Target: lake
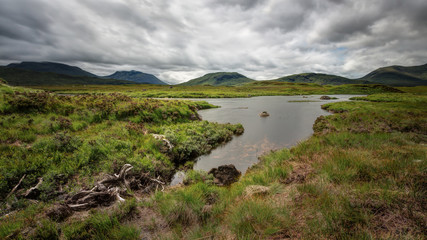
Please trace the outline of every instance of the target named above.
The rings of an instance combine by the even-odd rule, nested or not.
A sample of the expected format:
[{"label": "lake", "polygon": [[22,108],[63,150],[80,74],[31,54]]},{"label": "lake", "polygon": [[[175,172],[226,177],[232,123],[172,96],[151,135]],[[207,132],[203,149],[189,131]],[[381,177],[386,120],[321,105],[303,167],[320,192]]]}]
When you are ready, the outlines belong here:
[{"label": "lake", "polygon": [[[218,147],[208,154],[200,156],[194,165],[194,169],[208,171],[213,168],[226,164],[234,164],[237,169],[244,173],[252,165],[258,162],[258,157],[267,152],[296,145],[298,142],[307,138],[313,133],[312,126],[318,116],[327,115],[331,113],[321,109],[321,105],[331,102],[342,101],[346,101],[355,95],[332,95],[339,99],[329,100],[320,100],[321,95],[311,95],[307,96],[267,96],[247,98],[203,99],[194,99],[197,100],[203,100],[215,105],[220,106],[220,108],[209,109],[198,111],[203,120],[221,123],[241,123],[246,131],[241,136],[234,136],[232,140]],[[266,111],[271,115],[267,117],[260,117],[259,113]],[[173,179],[173,184],[179,181],[180,175]]]},{"label": "lake", "polygon": [[[213,150],[210,154],[204,155],[198,158],[194,168],[207,171],[215,167],[226,164],[234,164],[236,168],[244,173],[250,166],[258,162],[258,157],[266,152],[296,145],[298,142],[307,138],[313,133],[312,126],[318,116],[330,114],[326,111],[321,109],[321,105],[329,102],[346,101],[354,95],[333,95],[339,99],[331,100],[320,100],[320,95],[312,95],[308,96],[267,96],[248,98],[202,99],[221,108],[218,108],[198,111],[203,120],[222,123],[241,123],[246,131],[240,136],[234,136],[232,140]],[[260,117],[259,113],[266,111],[271,115],[267,117]],[[315,102],[291,102],[293,101],[317,101]]]}]

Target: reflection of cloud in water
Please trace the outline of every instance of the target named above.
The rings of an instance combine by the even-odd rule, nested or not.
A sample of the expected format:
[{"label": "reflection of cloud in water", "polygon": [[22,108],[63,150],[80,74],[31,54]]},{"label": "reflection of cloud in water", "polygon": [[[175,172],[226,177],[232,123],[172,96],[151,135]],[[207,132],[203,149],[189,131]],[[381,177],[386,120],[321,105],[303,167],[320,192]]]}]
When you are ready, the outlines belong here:
[{"label": "reflection of cloud in water", "polygon": [[[211,168],[226,164],[234,164],[240,171],[245,172],[248,167],[258,162],[258,157],[270,151],[292,146],[302,139],[306,138],[312,134],[312,126],[316,118],[321,115],[327,115],[328,113],[320,108],[322,102],[297,102],[289,103],[288,100],[302,100],[301,96],[278,96],[274,97],[260,97],[245,99],[203,99],[213,104],[221,106],[221,108],[200,111],[204,120],[223,123],[240,123],[244,126],[245,130],[244,134],[233,138],[233,140],[215,149],[208,155],[201,156],[195,165],[195,169],[210,170]],[[258,112],[267,111],[272,115],[268,118],[259,118]],[[347,99],[351,96],[338,96],[340,101]],[[316,99],[321,96],[315,96]]]},{"label": "reflection of cloud in water", "polygon": [[266,136],[259,141],[253,144],[245,144],[244,142],[236,140],[228,144],[214,150],[210,154],[202,156],[196,164],[196,169],[210,170],[210,169],[219,165],[232,163],[240,170],[244,172],[246,168],[252,165],[258,161],[258,157],[272,150],[283,148],[284,146],[273,142],[266,137]]}]

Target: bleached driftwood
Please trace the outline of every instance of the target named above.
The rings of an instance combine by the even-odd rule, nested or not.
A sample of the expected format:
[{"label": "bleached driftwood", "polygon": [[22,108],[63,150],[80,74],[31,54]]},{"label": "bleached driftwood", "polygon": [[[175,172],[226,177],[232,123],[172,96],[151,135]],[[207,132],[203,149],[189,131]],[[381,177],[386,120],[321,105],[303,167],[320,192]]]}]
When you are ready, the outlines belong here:
[{"label": "bleached driftwood", "polygon": [[134,174],[129,174],[130,170],[132,170],[133,166],[129,164],[125,164],[121,169],[118,174],[108,175],[103,179],[95,184],[93,188],[89,190],[84,190],[77,193],[67,200],[66,203],[71,209],[75,211],[84,210],[99,206],[104,206],[109,205],[117,201],[126,201],[122,196],[128,195],[128,190],[139,190],[143,192],[148,192],[157,189],[161,186],[163,191],[165,183],[157,178],[151,178],[148,173]]}]

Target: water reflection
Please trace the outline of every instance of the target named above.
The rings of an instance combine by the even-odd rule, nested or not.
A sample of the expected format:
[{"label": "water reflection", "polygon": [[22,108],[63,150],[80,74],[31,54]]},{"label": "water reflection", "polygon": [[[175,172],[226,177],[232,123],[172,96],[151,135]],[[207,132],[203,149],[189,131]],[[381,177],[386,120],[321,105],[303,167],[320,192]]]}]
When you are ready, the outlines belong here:
[{"label": "water reflection", "polygon": [[[199,112],[203,119],[214,122],[225,123],[241,123],[245,129],[244,135],[234,137],[233,140],[215,149],[209,154],[199,157],[193,169],[199,169],[207,171],[214,167],[225,164],[234,164],[238,169],[244,173],[249,167],[258,161],[258,157],[264,153],[272,150],[295,145],[298,142],[308,137],[313,133],[312,126],[316,118],[321,115],[326,115],[330,114],[319,107],[326,102],[349,100],[350,95],[338,95],[336,100],[319,100],[320,96],[313,95],[308,97],[296,96],[271,96],[240,99],[202,99],[212,104],[221,106],[221,108],[204,110]],[[267,111],[270,115],[269,117],[260,117],[259,114],[263,111]],[[290,101],[306,101],[306,102],[288,102]],[[308,100],[313,100],[313,102],[307,102]]]}]

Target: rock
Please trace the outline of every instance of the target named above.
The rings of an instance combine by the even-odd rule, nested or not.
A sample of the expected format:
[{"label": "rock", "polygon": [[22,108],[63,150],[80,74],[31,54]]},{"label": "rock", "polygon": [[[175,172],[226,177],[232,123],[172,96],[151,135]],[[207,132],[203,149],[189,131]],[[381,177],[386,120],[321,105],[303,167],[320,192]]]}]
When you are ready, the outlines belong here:
[{"label": "rock", "polygon": [[208,174],[212,174],[214,177],[214,183],[220,186],[227,186],[237,181],[238,181],[239,178],[241,174],[241,172],[237,170],[233,164],[228,164],[230,165],[224,165],[220,166],[217,168],[212,168],[208,173]]},{"label": "rock", "polygon": [[259,185],[250,185],[246,187],[244,191],[245,197],[247,198],[251,197],[255,195],[266,195],[270,190],[270,188],[265,186]]},{"label": "rock", "polygon": [[68,205],[64,204],[59,204],[61,205],[56,205],[45,214],[52,220],[58,222],[60,222],[64,220],[73,214],[73,211]]},{"label": "rock", "polygon": [[320,99],[323,100],[330,100],[331,98],[331,97],[324,95],[326,96],[321,96]]},{"label": "rock", "polygon": [[267,117],[271,115],[266,111],[264,111],[258,115],[261,117]]}]

